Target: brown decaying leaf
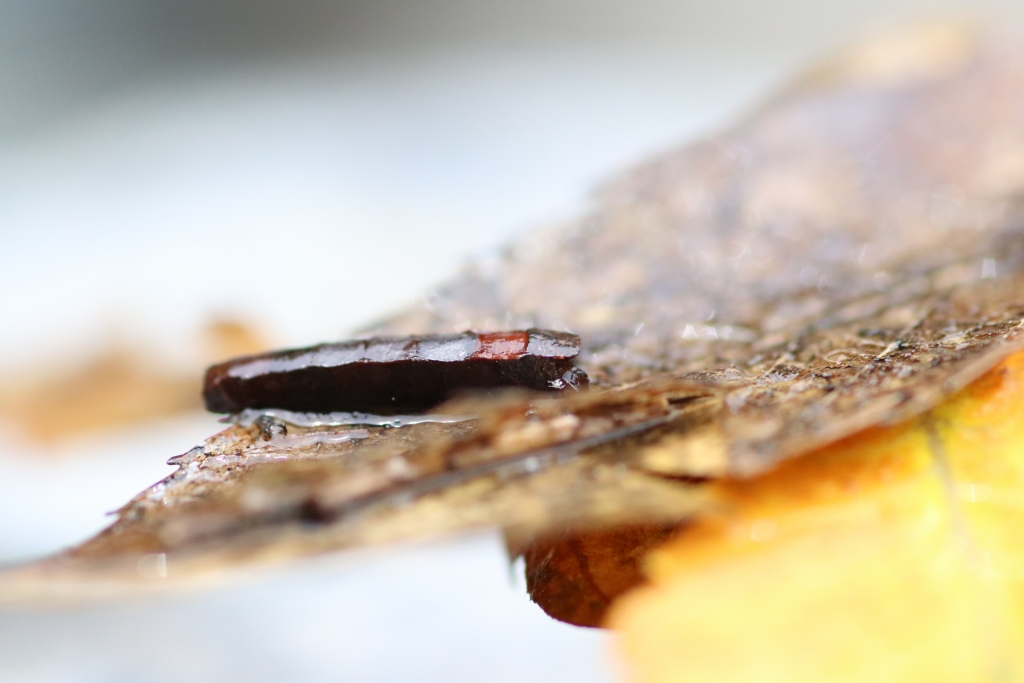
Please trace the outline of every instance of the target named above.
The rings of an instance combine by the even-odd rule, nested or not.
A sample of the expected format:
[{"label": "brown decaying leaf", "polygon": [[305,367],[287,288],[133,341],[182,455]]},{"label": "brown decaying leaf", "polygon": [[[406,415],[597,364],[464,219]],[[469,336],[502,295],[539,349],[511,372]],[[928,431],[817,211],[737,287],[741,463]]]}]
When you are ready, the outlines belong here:
[{"label": "brown decaying leaf", "polygon": [[517,549],[550,533],[616,524],[671,524],[710,505],[702,480],[760,474],[786,459],[863,429],[915,415],[975,378],[1024,343],[1024,53],[1019,42],[990,40],[939,61],[941,69],[912,69],[900,79],[816,78],[792,90],[733,130],[660,157],[605,186],[591,212],[564,228],[533,235],[509,247],[495,263],[473,269],[426,298],[426,304],[377,326],[372,332],[412,333],[540,327],[572,329],[585,341],[580,363],[597,384],[590,391],[550,397],[515,394],[489,401],[470,401],[476,422],[377,427],[266,428],[234,426],[177,460],[180,470],[127,504],[112,527],[81,547],[8,576],[0,589],[9,598],[98,590],[106,579],[146,576],[153,555],[171,578],[255,559],[284,559],[299,554],[445,532],[478,525],[502,525]]},{"label": "brown decaying leaf", "polygon": [[575,330],[585,341],[581,364],[594,381],[614,385],[669,373],[715,384],[729,392],[721,419],[730,474],[751,475],[786,457],[882,421],[896,421],[916,413],[977,376],[1021,342],[1024,199],[1024,54],[1017,43],[994,41],[952,60],[942,51],[940,72],[916,68],[910,81],[873,87],[847,61],[841,75],[856,75],[852,82],[814,80],[782,97],[733,130],[663,156],[606,185],[590,214],[559,231],[545,232],[511,246],[497,264],[464,275],[428,299],[421,308],[384,324],[380,330],[413,332],[469,325],[483,328],[530,324]]}]

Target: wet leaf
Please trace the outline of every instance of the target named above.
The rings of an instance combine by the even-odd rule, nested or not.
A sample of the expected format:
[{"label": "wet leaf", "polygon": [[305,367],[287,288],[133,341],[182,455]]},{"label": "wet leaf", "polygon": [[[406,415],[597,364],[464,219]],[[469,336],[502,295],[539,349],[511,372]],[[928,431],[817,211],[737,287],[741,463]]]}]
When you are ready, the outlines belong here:
[{"label": "wet leaf", "polygon": [[641,519],[683,519],[703,506],[702,487],[668,480],[627,466],[617,454],[622,445],[657,437],[659,430],[677,430],[702,417],[699,405],[671,408],[663,391],[636,389],[580,394],[568,399],[516,394],[487,403],[473,401],[481,411],[479,419],[415,423],[399,428],[378,426],[286,427],[283,433],[259,422],[231,427],[195,449],[170,460],[180,468],[168,478],[138,496],[120,511],[118,521],[103,533],[68,553],[8,574],[0,585],[0,595],[13,599],[46,597],[54,591],[78,595],[104,594],[111,582],[146,584],[149,577],[140,567],[157,555],[165,578],[212,577],[216,570],[250,562],[270,562],[327,550],[427,536],[481,526],[502,526],[511,538],[532,538],[550,526],[579,527]]},{"label": "wet leaf", "polygon": [[539,234],[511,246],[498,263],[468,273],[428,298],[422,307],[379,328],[400,333],[450,329],[460,324],[484,328],[533,325],[572,329],[583,338],[582,365],[593,381],[612,386],[668,373],[712,384],[729,392],[715,431],[723,447],[719,469],[744,476],[768,469],[777,461],[875,424],[915,415],[978,376],[1022,343],[1024,245],[1022,241],[1024,170],[1023,54],[1017,41],[972,43],[962,36],[923,42],[924,53],[897,54],[886,72],[878,49],[856,49],[830,81],[819,74],[732,130],[654,160],[602,188],[590,213],[562,230]]},{"label": "wet leaf", "polygon": [[1017,354],[932,412],[896,427],[876,428],[791,461],[758,478],[720,482],[708,487],[716,505],[683,528],[675,539],[649,556],[646,567],[653,582],[613,606],[609,624],[622,632],[621,646],[636,681],[947,681],[1020,680],[1024,673],[1024,559],[1019,545],[1024,484],[1024,354]]},{"label": "wet leaf", "polygon": [[505,528],[511,547],[523,550],[560,534],[599,533],[611,525],[674,525],[719,511],[722,487],[774,476],[792,459],[866,429],[916,418],[991,369],[1024,344],[1024,54],[1020,41],[929,40],[908,69],[869,50],[809,79],[728,132],[664,155],[606,185],[591,211],[568,226],[531,235],[423,298],[425,303],[368,331],[392,334],[528,328],[570,329],[584,340],[580,363],[594,382],[588,391],[464,398],[440,409],[446,416],[474,414],[475,420],[425,422],[397,428],[381,425],[279,424],[272,419],[237,424],[174,461],[180,470],[125,505],[113,527],[76,549],[6,576],[0,594],[16,598],[101,593],[122,582],[211,575],[211,571],[248,562],[281,561],[304,554],[491,525]]}]

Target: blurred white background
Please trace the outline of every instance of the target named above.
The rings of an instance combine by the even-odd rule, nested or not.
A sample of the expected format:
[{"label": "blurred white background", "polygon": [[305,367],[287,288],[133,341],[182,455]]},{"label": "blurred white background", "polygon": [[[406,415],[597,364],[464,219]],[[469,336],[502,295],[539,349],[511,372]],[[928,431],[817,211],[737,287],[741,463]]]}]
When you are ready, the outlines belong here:
[{"label": "blurred white background", "polygon": [[[278,345],[305,344],[339,337],[415,299],[475,255],[484,253],[524,229],[567,218],[585,205],[587,190],[603,177],[645,156],[728,124],[813,59],[873,30],[948,16],[1001,17],[1019,12],[1019,1],[839,0],[558,0],[509,3],[462,0],[92,0],[0,0],[0,377],[50,359],[86,353],[109,342],[112,330],[169,354],[213,316],[228,313],[254,322]],[[610,680],[606,636],[552,622],[528,602],[510,574],[497,537],[486,534],[452,542],[320,561],[227,590],[155,602],[45,611],[0,612],[0,681]],[[107,523],[104,514],[172,470],[162,463],[217,430],[214,419],[194,414],[43,448],[11,433],[0,447],[0,563],[32,558],[81,540]]]}]

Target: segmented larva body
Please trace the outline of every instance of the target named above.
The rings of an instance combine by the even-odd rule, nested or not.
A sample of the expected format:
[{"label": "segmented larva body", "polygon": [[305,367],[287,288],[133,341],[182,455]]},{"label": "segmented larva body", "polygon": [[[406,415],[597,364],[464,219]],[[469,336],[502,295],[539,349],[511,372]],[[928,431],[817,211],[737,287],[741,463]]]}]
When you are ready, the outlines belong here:
[{"label": "segmented larva body", "polygon": [[324,344],[306,348],[278,351],[235,359],[210,367],[206,372],[203,394],[208,411],[233,414],[249,408],[274,408],[311,412],[360,411],[387,414],[427,411],[462,390],[481,390],[515,386],[544,391],[582,387],[589,381],[585,373],[572,364],[580,350],[580,338],[574,334],[535,329],[517,331],[375,338]]}]

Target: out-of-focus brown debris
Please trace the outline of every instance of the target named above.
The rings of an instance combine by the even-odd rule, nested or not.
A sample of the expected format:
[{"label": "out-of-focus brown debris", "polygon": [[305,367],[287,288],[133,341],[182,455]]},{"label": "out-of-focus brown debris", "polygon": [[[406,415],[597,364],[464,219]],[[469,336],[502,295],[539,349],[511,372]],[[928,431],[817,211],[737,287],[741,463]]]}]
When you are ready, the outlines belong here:
[{"label": "out-of-focus brown debris", "polygon": [[580,626],[595,627],[602,625],[607,610],[618,597],[644,580],[642,564],[647,552],[669,540],[679,529],[679,524],[633,524],[620,527],[613,526],[589,531],[576,531],[535,540],[523,548],[509,547],[510,554],[524,557],[527,589],[531,597],[547,614],[561,621]]},{"label": "out-of-focus brown debris", "polygon": [[0,387],[0,420],[6,421],[30,439],[45,443],[52,443],[81,434],[96,432],[191,410],[201,409],[199,376],[205,364],[230,356],[266,349],[266,342],[249,326],[233,320],[219,319],[210,323],[203,331],[194,368],[190,370],[179,363],[169,363],[158,354],[136,345],[114,342],[95,356],[52,369],[41,368],[6,379]]},{"label": "out-of-focus brown debris", "polygon": [[[82,579],[139,576],[140,558],[158,556],[169,577],[250,560],[269,559],[489,525],[502,526],[517,549],[554,534],[598,531],[604,525],[674,525],[717,504],[703,481],[757,476],[782,461],[874,425],[899,421],[928,409],[1024,344],[1024,42],[987,39],[944,44],[942,58],[899,71],[899,54],[882,67],[858,70],[848,60],[792,89],[738,127],[655,159],[603,187],[590,212],[569,226],[528,236],[507,248],[497,262],[465,272],[409,310],[367,333],[410,334],[537,327],[573,330],[584,340],[579,362],[595,383],[589,391],[542,397],[515,393],[486,401],[469,398],[443,409],[449,414],[472,412],[476,420],[403,426],[280,424],[271,419],[233,426],[176,460],[180,470],[124,506],[112,528],[75,550],[8,577],[6,593],[24,596]],[[581,623],[598,618],[585,599],[566,613]]]},{"label": "out-of-focus brown debris", "polygon": [[258,353],[269,348],[269,342],[265,335],[251,323],[246,322],[230,317],[225,316],[213,319],[204,327],[201,342],[203,359],[208,364],[232,357]]},{"label": "out-of-focus brown debris", "polygon": [[200,408],[196,379],[165,371],[152,357],[137,349],[116,345],[78,367],[56,375],[41,370],[29,377],[9,381],[0,390],[0,416],[32,440],[51,443],[73,435],[99,431],[152,418]]}]

